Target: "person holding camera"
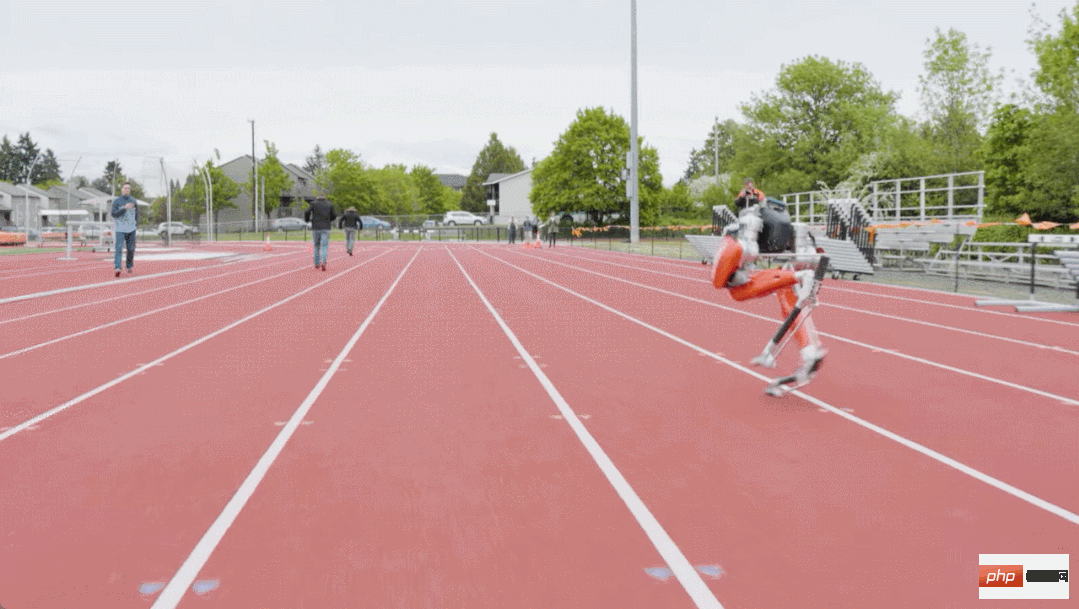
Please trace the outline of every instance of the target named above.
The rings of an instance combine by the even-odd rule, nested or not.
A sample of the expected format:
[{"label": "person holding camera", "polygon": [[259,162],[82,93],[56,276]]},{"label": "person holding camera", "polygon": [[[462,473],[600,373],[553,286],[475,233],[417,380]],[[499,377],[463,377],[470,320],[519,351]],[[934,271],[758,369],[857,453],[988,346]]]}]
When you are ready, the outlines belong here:
[{"label": "person holding camera", "polygon": [[[735,200],[736,207],[740,209],[744,209],[754,204],[762,204],[766,201],[764,193],[755,187],[752,178],[746,178],[743,189],[738,194]],[[752,199],[756,199],[755,203]]]}]

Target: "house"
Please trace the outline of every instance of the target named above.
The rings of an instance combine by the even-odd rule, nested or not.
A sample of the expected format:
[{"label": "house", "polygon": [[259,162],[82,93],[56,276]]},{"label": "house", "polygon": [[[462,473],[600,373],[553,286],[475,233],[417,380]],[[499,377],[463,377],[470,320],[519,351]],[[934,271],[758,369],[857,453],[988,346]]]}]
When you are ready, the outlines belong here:
[{"label": "house", "polygon": [[436,176],[439,180],[441,184],[458,192],[463,192],[463,189],[467,181],[467,176],[456,174],[436,174]]},{"label": "house", "polygon": [[519,226],[525,217],[534,217],[530,196],[532,185],[531,168],[514,174],[503,174],[499,173],[491,174],[483,184],[486,194],[487,204],[491,212],[494,224],[508,225],[511,217],[515,217]]},{"label": "house", "polygon": [[[40,210],[49,208],[49,197],[46,192],[33,186],[16,185],[5,182],[0,182],[0,214],[7,223],[24,228],[39,229],[42,225]],[[29,224],[27,220],[27,213],[29,213]]]},{"label": "house", "polygon": [[[237,207],[218,210],[217,215],[217,223],[242,223],[247,225],[248,229],[253,229],[255,217],[251,206],[252,194],[250,186],[252,175],[253,162],[251,155],[243,155],[220,166],[223,173],[240,186],[248,185],[231,202]],[[316,195],[315,177],[303,169],[291,163],[282,163],[282,167],[288,175],[291,185],[287,192],[260,194],[260,199],[267,201],[276,196],[279,200],[278,207],[268,214],[269,218],[300,216],[307,205]],[[204,213],[200,218],[201,223],[205,223]]]}]

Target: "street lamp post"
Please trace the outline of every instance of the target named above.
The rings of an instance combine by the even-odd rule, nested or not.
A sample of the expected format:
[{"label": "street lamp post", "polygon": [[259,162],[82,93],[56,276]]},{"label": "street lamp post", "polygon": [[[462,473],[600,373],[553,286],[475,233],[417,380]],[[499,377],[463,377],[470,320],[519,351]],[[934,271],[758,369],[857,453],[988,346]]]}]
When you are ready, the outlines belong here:
[{"label": "street lamp post", "polygon": [[24,204],[25,218],[24,218],[27,237],[27,243],[29,243],[30,233],[30,193],[29,188],[32,171],[41,157],[40,152],[35,158],[27,172],[23,187],[24,193]]},{"label": "street lamp post", "polygon": [[70,196],[70,183],[73,177],[75,170],[81,160],[79,156],[72,170],[65,188],[67,215],[66,221],[67,235],[67,240],[66,255],[58,260],[71,261],[76,259],[71,256],[72,242],[72,236]]},{"label": "street lamp post", "polygon": [[639,157],[637,127],[637,39],[636,16],[636,0],[631,0],[631,61],[632,65],[631,76],[631,122],[630,149],[631,163],[629,180],[630,192],[630,238],[631,244],[636,245],[639,241],[639,179],[638,175],[639,163]]}]

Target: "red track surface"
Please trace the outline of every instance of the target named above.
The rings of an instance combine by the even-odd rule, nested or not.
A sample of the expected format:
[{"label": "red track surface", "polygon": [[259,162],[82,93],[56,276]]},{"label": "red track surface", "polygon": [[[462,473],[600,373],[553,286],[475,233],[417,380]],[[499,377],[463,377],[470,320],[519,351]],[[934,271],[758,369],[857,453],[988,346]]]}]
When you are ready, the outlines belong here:
[{"label": "red track surface", "polygon": [[[460,268],[465,271],[656,520],[723,607],[978,606],[978,553],[1068,553],[1079,546],[1077,465],[1079,317],[1003,315],[976,309],[969,297],[841,281],[827,282],[815,317],[830,353],[820,377],[800,395],[778,400],[762,395],[763,381],[742,369],[779,323],[773,299],[738,304],[708,285],[705,266],[572,248],[536,249],[486,245],[375,245],[344,258],[337,243],[327,273],[313,271],[308,250],[222,265],[219,261],[136,263],[142,279],[0,305],[0,430],[0,470],[0,604],[4,607],[150,607],[196,548],[287,422],[308,398],[310,410],[201,563],[187,589],[179,607],[695,607],[679,580],[651,570],[670,566],[487,308]],[[110,281],[111,259],[60,263],[35,255],[36,265],[0,259],[0,298]],[[871,429],[871,423],[975,470],[982,480]],[[379,305],[337,370],[330,366]],[[1034,496],[1024,499],[985,482],[992,478]],[[204,296],[198,300],[98,330],[100,326]],[[42,347],[35,345],[82,331],[89,332]],[[23,422],[65,406],[27,427]],[[779,367],[794,367],[788,352]]]}]

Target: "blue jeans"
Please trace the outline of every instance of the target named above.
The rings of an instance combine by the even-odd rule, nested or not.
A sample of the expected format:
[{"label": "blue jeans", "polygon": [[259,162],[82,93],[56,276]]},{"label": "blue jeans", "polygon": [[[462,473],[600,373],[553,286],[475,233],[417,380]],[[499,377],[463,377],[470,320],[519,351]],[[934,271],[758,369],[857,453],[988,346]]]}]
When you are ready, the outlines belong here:
[{"label": "blue jeans", "polygon": [[346,238],[346,251],[350,253],[353,251],[356,235],[356,229],[350,228],[345,228],[344,230]]},{"label": "blue jeans", "polygon": [[316,267],[325,263],[327,258],[330,230],[320,230],[312,230],[314,261]]},{"label": "blue jeans", "polygon": [[133,268],[134,254],[136,239],[136,231],[129,232],[119,232],[115,234],[114,259],[114,267],[117,271],[121,270],[121,257],[122,251],[126,244],[127,251],[126,262],[126,268],[129,270]]}]

